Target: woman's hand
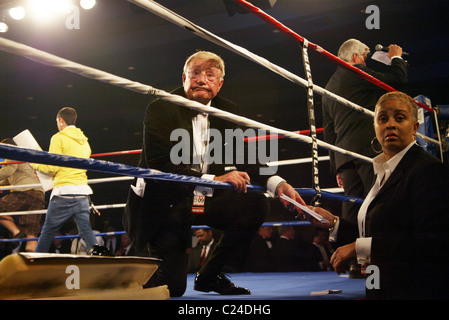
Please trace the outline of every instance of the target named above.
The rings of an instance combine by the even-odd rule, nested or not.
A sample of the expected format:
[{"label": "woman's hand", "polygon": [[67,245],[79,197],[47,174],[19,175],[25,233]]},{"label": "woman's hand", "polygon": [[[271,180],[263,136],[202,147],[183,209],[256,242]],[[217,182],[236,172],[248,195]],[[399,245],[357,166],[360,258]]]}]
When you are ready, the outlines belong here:
[{"label": "woman's hand", "polygon": [[323,217],[323,218],[327,220],[329,222],[323,223],[311,217],[307,219],[313,224],[318,227],[329,229],[329,228],[333,228],[335,225],[335,219],[336,217],[330,212],[320,207],[318,207],[308,206],[308,208],[312,210]]}]

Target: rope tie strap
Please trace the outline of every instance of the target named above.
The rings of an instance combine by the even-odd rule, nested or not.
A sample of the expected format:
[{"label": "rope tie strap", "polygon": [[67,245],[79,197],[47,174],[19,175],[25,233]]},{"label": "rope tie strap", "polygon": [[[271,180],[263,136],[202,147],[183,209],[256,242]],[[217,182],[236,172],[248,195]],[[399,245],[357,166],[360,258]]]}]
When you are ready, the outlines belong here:
[{"label": "rope tie strap", "polygon": [[313,206],[319,205],[319,201],[321,196],[321,190],[319,184],[319,171],[318,167],[319,163],[318,158],[318,147],[316,133],[316,125],[314,107],[314,100],[313,83],[310,62],[308,56],[308,41],[304,38],[302,49],[303,64],[307,80],[307,106],[309,119],[310,135],[312,142],[311,146],[312,148],[312,175],[313,179],[312,183],[313,187],[316,191],[316,194],[312,201]]}]

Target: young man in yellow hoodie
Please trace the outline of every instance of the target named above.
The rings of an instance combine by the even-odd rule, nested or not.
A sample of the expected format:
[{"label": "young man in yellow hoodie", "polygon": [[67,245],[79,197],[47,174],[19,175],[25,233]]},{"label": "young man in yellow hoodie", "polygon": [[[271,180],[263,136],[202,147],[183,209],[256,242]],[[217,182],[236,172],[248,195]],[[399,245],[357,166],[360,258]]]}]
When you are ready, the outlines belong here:
[{"label": "young man in yellow hoodie", "polygon": [[[89,195],[93,193],[87,182],[86,170],[48,165],[36,164],[32,164],[33,169],[52,175],[54,182],[54,187],[51,194],[45,222],[40,235],[36,249],[36,252],[48,252],[55,235],[68,219],[73,218],[77,226],[80,236],[85,242],[88,250],[97,243],[90,224]],[[49,152],[83,158],[89,158],[91,154],[91,149],[87,138],[79,128],[75,127],[77,116],[76,110],[69,107],[64,107],[58,113],[56,119],[57,125],[59,132],[52,136],[50,143]]]}]

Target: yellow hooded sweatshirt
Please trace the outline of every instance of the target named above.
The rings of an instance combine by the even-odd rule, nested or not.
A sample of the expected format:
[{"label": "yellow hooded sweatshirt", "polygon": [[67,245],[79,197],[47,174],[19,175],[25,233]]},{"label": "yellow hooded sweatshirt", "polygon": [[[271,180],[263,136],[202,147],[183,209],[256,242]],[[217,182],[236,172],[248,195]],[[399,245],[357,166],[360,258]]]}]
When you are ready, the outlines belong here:
[{"label": "yellow hooded sweatshirt", "polygon": [[[48,152],[82,158],[89,158],[91,154],[91,150],[88,139],[80,129],[73,126],[69,126],[52,136]],[[87,184],[87,177],[86,170],[77,169],[65,167],[39,164],[32,164],[33,169],[52,175],[54,180],[54,187],[58,187],[66,185],[83,185]]]}]

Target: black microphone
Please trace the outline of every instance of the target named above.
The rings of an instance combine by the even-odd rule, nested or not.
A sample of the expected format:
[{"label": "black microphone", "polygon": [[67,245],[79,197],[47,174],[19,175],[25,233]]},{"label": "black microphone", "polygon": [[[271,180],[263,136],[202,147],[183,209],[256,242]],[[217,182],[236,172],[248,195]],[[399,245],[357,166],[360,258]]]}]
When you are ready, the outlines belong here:
[{"label": "black microphone", "polygon": [[[380,44],[378,44],[375,46],[375,50],[378,51],[382,51],[387,52],[389,51],[389,47],[385,47]],[[407,57],[405,56],[409,56],[409,54],[407,52],[403,51],[402,54],[402,56]]]}]

